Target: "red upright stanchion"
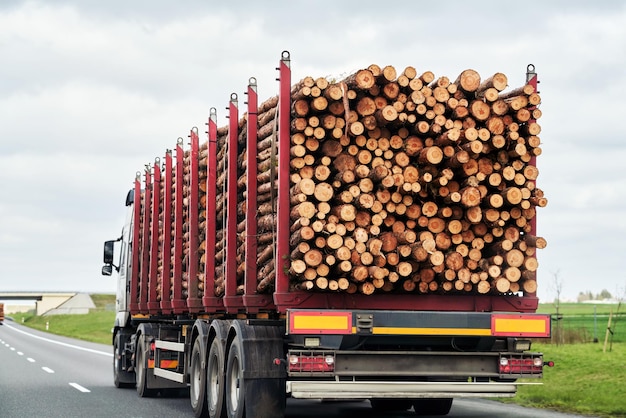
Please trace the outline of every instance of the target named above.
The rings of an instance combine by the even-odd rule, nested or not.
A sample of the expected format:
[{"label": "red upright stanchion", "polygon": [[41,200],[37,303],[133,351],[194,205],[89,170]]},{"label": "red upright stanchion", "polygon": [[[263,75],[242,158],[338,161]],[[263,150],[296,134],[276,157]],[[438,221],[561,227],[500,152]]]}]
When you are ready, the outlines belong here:
[{"label": "red upright stanchion", "polygon": [[216,229],[217,163],[217,116],[215,108],[211,108],[208,123],[207,164],[206,197],[206,229],[205,233],[206,241],[205,266],[205,287],[202,302],[205,311],[210,312],[220,311],[223,307],[223,303],[222,299],[215,296],[215,263],[216,241]]},{"label": "red upright stanchion", "polygon": [[161,275],[162,284],[160,305],[162,312],[166,314],[171,313],[171,286],[170,282],[171,266],[172,220],[171,222],[172,210],[172,183],[173,179],[172,172],[172,152],[168,150],[165,155],[164,160],[164,171],[163,188],[164,192],[163,201],[163,214],[162,245],[163,267]]},{"label": "red upright stanchion", "polygon": [[258,208],[257,195],[258,182],[257,177],[257,157],[258,105],[257,82],[255,78],[250,78],[247,93],[248,118],[247,123],[247,133],[246,196],[246,211],[245,266],[245,288],[243,300],[248,312],[257,313],[262,308],[266,308],[272,304],[271,296],[257,293],[258,280],[257,275],[258,270],[257,261],[257,212]]},{"label": "red upright stanchion", "polygon": [[140,231],[141,201],[141,173],[138,172],[134,181],[133,220],[131,263],[130,294],[130,300],[129,305],[130,313],[134,314],[138,313],[139,307],[139,297],[140,251],[141,247],[140,240]]},{"label": "red upright stanchion", "polygon": [[143,219],[141,238],[141,258],[139,288],[140,292],[139,307],[139,311],[142,313],[148,313],[148,293],[149,265],[151,256],[150,251],[150,212],[152,190],[151,173],[148,167],[145,172],[145,177],[143,203],[142,219]]},{"label": "red upright stanchion", "polygon": [[182,266],[183,238],[184,234],[183,227],[183,186],[184,162],[183,139],[179,138],[176,149],[175,182],[176,183],[174,205],[174,255],[173,284],[173,293],[172,306],[174,314],[180,314],[185,312],[186,308],[186,302],[183,296],[182,273]]},{"label": "red upright stanchion", "polygon": [[148,301],[147,306],[150,314],[158,313],[160,306],[158,299],[157,292],[159,241],[159,214],[160,198],[161,176],[160,161],[157,157],[153,166],[153,179],[151,207],[150,234],[150,261],[149,270],[148,293]]},{"label": "red upright stanchion", "polygon": [[190,133],[191,146],[189,168],[190,166],[189,179],[189,204],[188,208],[189,214],[189,230],[188,232],[189,246],[188,288],[187,306],[192,313],[200,312],[202,305],[202,301],[199,295],[199,279],[198,275],[199,263],[199,194],[199,140],[197,128],[193,128]]},{"label": "red upright stanchion", "polygon": [[258,205],[257,200],[257,140],[258,100],[256,79],[251,78],[249,84],[247,93],[248,99],[247,144],[246,201],[246,214],[245,269],[246,280],[245,285],[245,294],[250,295],[256,293],[257,269],[256,259],[257,249],[257,209]]},{"label": "red upright stanchion", "polygon": [[237,169],[238,147],[238,102],[237,95],[232,93],[229,107],[229,126],[227,160],[227,188],[226,253],[225,284],[224,305],[228,313],[236,313],[243,304],[241,298],[237,296],[237,213]]},{"label": "red upright stanchion", "polygon": [[289,292],[289,279],[288,274],[290,253],[289,249],[290,227],[290,201],[289,197],[290,185],[290,124],[291,102],[291,79],[290,56],[289,51],[283,51],[279,66],[279,98],[278,111],[279,115],[278,144],[278,167],[277,220],[277,248],[275,262],[276,281],[275,286],[276,290],[274,301],[276,305],[280,305],[280,296]]},{"label": "red upright stanchion", "polygon": [[[538,94],[538,83],[539,83],[537,75],[535,71],[535,67],[532,63],[527,66],[526,83],[534,87],[534,92]],[[529,232],[533,235],[537,235],[537,223],[536,219],[537,215],[535,213],[535,217],[530,220],[531,231]],[[529,164],[536,167],[537,163],[536,160],[536,156],[533,155],[530,160]],[[536,270],[531,274],[536,281]],[[534,119],[530,119],[527,123],[533,123],[537,121]],[[529,296],[535,296],[536,292],[526,294]],[[534,180],[533,183],[537,183]]]}]

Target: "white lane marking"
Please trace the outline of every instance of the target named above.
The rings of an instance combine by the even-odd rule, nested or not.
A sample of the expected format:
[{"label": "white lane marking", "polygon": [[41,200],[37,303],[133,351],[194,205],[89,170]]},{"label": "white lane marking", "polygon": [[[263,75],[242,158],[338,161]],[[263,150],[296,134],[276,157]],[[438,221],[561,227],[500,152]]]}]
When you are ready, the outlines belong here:
[{"label": "white lane marking", "polygon": [[19,351],[16,353],[20,356],[23,356],[25,354],[23,352]]},{"label": "white lane marking", "polygon": [[44,366],[43,368],[42,366],[42,370],[46,371],[47,373],[51,374],[55,373],[54,370],[53,370],[49,368]]},{"label": "white lane marking", "polygon": [[70,383],[68,384],[81,392],[85,393],[89,393],[90,391],[91,390],[87,389],[80,385],[76,383]]},{"label": "white lane marking", "polygon": [[107,352],[91,349],[70,344],[57,341],[29,333],[16,328],[9,325],[6,325],[8,328],[21,333],[37,339],[52,343],[71,348],[110,357],[114,357],[112,352]]},{"label": "white lane marking", "polygon": [[29,357],[28,359],[27,357],[27,361],[31,362],[32,363],[36,362],[35,361],[34,359]]},{"label": "white lane marking", "polygon": [[11,351],[15,351],[16,350],[15,347],[11,347],[10,349]]}]

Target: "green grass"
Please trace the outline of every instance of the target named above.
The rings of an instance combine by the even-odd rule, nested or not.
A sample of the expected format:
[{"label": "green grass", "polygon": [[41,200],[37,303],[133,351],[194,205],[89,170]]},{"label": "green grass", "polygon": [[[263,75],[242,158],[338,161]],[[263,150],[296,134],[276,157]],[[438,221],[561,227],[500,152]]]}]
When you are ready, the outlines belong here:
[{"label": "green grass", "polygon": [[111,330],[113,326],[115,318],[115,311],[109,308],[115,304],[115,295],[95,295],[91,295],[96,307],[87,314],[56,315],[44,316],[35,316],[34,312],[13,314],[12,316],[16,323],[21,323],[34,329],[46,331],[46,324],[48,324],[48,332],[87,341],[105,344],[111,344]]},{"label": "green grass", "polygon": [[567,412],[606,417],[626,417],[626,398],[623,391],[626,386],[626,343],[615,343],[611,352],[603,353],[603,344],[588,343],[559,345],[549,344],[533,344],[533,350],[544,352],[544,360],[553,360],[556,367],[544,369],[543,386],[520,386],[518,395],[510,401],[521,405],[552,409]]},{"label": "green grass", "polygon": [[596,339],[603,344],[606,334],[610,312],[613,314],[611,322],[612,340],[615,343],[619,342],[626,343],[626,306],[610,305],[599,304],[595,306],[595,313],[593,304],[582,304],[568,303],[560,305],[559,310],[560,320],[556,320],[556,307],[551,304],[543,304],[539,306],[538,312],[551,314],[553,318],[552,327],[553,342],[570,343],[581,343],[592,342]]},{"label": "green grass", "polygon": [[[596,305],[589,303],[561,303],[559,306],[559,313],[565,315],[594,315],[594,305],[596,314],[603,314],[607,315],[612,311],[614,314],[618,308],[618,304],[596,304]],[[542,303],[538,305],[537,313],[545,313],[556,314],[556,306],[551,303]],[[620,312],[626,312],[626,306],[622,305],[620,308]]]}]

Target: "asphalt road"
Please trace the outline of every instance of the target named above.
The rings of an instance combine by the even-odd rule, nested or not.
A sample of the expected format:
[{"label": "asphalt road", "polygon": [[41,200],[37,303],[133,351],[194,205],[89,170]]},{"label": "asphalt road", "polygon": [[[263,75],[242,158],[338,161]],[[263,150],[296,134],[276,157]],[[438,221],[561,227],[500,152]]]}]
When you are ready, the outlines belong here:
[{"label": "asphalt road", "polygon": [[[112,346],[89,343],[39,332],[5,320],[4,325],[0,326],[0,417],[9,418],[36,417],[56,418],[85,417],[95,418],[104,417],[156,418],[161,417],[193,417],[188,397],[182,396],[139,398],[134,389],[116,389],[112,382]],[[285,418],[349,418],[357,416],[361,418],[397,418],[415,416],[412,412],[375,415],[368,402],[328,402],[293,400],[289,399]],[[564,414],[476,399],[466,400],[456,399],[448,416],[452,418],[572,418],[581,416]]]}]

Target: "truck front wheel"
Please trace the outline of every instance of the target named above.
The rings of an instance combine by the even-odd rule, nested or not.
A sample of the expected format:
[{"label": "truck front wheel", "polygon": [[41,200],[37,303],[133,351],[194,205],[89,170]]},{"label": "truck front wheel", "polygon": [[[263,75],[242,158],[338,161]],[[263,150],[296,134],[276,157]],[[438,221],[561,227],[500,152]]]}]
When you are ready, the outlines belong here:
[{"label": "truck front wheel", "polygon": [[228,418],[243,418],[244,414],[245,384],[243,373],[244,368],[243,361],[241,343],[239,338],[235,337],[230,346],[227,363],[226,372],[226,384],[225,390]]},{"label": "truck front wheel", "polygon": [[146,343],[144,341],[144,337],[140,335],[135,359],[136,363],[135,367],[136,371],[136,386],[137,392],[140,397],[150,397],[155,395],[156,391],[153,389],[148,389],[147,375],[148,371],[148,359]]},{"label": "truck front wheel", "polygon": [[120,339],[120,333],[118,332],[114,338],[113,349],[113,365],[114,385],[118,388],[126,388],[134,386],[134,384],[130,381],[134,382],[134,378],[133,374],[126,371],[122,369],[122,354],[121,350],[122,350]]},{"label": "truck front wheel", "polygon": [[197,338],[193,344],[190,368],[190,395],[191,405],[196,418],[204,417],[207,416],[206,385],[206,370],[204,366],[205,362],[202,356],[203,351],[201,346],[202,342],[202,338]]}]

